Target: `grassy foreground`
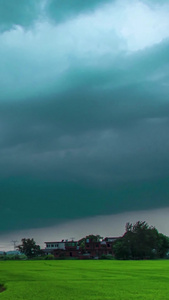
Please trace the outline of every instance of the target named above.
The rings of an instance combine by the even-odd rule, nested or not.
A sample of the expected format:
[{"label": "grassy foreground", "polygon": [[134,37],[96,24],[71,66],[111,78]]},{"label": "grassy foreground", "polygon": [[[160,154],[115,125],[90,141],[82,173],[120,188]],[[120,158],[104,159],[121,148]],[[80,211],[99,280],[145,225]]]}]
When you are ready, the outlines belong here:
[{"label": "grassy foreground", "polygon": [[159,261],[0,261],[0,284],[4,283],[7,289],[0,294],[0,299],[5,300],[25,300],[29,299],[54,300],[66,299],[73,300],[80,299],[93,300],[120,299],[125,300],[138,299],[145,300],[149,299],[156,300],[162,300],[169,299],[169,260],[163,260]]}]

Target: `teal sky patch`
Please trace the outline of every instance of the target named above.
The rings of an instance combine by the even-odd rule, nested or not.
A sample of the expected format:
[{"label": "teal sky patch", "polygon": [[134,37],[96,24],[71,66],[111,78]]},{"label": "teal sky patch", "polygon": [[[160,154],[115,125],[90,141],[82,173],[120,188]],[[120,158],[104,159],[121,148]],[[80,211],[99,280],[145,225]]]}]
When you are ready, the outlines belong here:
[{"label": "teal sky patch", "polygon": [[0,170],[0,225],[1,231],[24,228],[40,227],[86,217],[118,213],[127,211],[168,207],[169,150],[169,85],[168,81],[169,71],[168,67],[169,51],[169,1],[100,1],[47,1],[43,0],[33,1],[0,1]]}]

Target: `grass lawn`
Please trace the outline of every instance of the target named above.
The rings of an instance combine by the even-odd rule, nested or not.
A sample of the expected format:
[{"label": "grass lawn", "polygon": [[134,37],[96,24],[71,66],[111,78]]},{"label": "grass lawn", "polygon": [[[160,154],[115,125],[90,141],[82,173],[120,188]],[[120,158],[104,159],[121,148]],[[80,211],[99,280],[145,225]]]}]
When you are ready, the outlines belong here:
[{"label": "grass lawn", "polygon": [[71,300],[81,299],[92,300],[105,300],[107,299],[124,300],[138,299],[145,300],[149,299],[154,300],[162,300],[169,299],[169,260],[145,261],[106,261],[102,260],[82,261],[59,261],[0,261],[0,284],[5,284],[7,289],[0,294],[0,299],[5,300],[15,300],[19,299],[24,300],[32,300],[36,299],[47,300],[58,300],[62,299]]}]

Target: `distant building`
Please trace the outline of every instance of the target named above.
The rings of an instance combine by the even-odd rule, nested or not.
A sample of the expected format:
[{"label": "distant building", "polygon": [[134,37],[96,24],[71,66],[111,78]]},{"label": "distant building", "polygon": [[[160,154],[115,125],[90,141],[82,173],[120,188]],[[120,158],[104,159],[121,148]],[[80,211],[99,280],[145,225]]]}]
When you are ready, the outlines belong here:
[{"label": "distant building", "polygon": [[44,250],[45,253],[48,254],[52,254],[56,257],[63,257],[61,256],[70,257],[78,257],[78,256],[80,252],[80,248],[78,245],[78,241],[74,241],[62,240],[63,241],[49,242],[45,242],[46,246]]},{"label": "distant building", "polygon": [[81,246],[80,241],[75,241],[71,240],[71,241],[66,240],[51,242],[45,242],[46,246],[44,250],[45,254],[53,254],[56,258],[69,257],[79,258],[80,259],[99,258],[103,255],[113,255],[112,245],[118,237],[107,237],[99,241],[95,241],[89,238],[84,238],[84,243],[83,247]]},{"label": "distant building", "polygon": [[99,241],[97,242],[90,239],[86,239],[85,246],[86,253],[88,253],[89,254],[91,258],[98,258],[104,255],[106,256],[109,255],[113,255],[112,245],[115,241],[118,238],[111,238],[107,237],[101,241]]},{"label": "distant building", "polygon": [[53,242],[45,242],[46,246],[46,249],[49,250],[60,249],[65,250],[65,243],[63,239],[62,241],[55,242],[57,241]]}]

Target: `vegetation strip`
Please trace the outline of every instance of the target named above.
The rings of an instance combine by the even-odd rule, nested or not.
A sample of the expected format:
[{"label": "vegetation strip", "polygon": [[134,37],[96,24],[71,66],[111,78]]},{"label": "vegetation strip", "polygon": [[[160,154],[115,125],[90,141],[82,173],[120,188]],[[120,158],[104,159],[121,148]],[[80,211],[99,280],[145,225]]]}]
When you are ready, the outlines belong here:
[{"label": "vegetation strip", "polygon": [[4,285],[2,284],[0,284],[0,293],[4,292],[6,289]]}]

